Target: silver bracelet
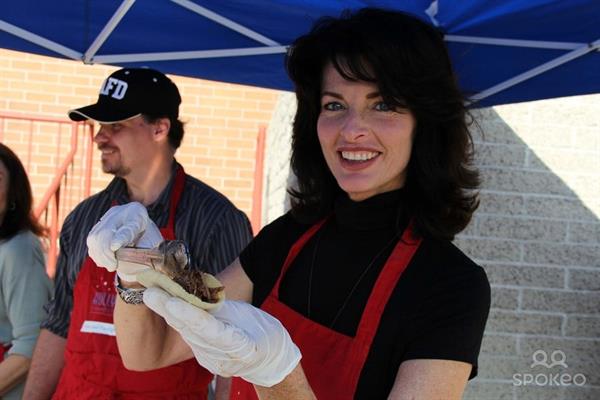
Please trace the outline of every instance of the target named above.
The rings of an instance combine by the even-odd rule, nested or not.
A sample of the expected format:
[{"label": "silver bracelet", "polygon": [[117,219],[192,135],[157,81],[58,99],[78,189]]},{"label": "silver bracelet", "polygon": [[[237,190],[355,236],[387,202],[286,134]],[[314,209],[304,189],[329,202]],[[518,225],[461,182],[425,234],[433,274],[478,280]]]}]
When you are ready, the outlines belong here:
[{"label": "silver bracelet", "polygon": [[136,288],[124,288],[121,284],[118,274],[115,274],[115,286],[116,290],[120,297],[125,303],[134,305],[138,305],[143,303],[143,294],[146,289],[142,288],[134,289]]}]

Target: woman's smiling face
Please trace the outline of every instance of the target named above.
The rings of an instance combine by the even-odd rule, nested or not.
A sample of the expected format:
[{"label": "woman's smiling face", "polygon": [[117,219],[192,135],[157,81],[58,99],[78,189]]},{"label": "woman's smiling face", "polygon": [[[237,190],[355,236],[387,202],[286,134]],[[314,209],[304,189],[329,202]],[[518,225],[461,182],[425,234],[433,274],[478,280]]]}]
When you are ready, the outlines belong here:
[{"label": "woman's smiling face", "polygon": [[408,163],[410,159],[415,125],[415,118],[409,110],[400,108],[395,109],[385,103],[376,84],[363,81],[350,81],[341,76],[331,63],[324,68],[321,98],[321,109],[317,124],[318,138],[327,164],[342,190],[346,191],[352,200],[360,201],[381,193],[401,188],[405,184]]}]

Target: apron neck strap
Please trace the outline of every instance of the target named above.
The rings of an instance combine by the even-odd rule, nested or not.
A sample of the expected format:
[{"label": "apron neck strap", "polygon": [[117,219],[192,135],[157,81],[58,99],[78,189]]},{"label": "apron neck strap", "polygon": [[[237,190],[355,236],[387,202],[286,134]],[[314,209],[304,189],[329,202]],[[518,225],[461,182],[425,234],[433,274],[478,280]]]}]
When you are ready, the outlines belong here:
[{"label": "apron neck strap", "polygon": [[[167,224],[164,228],[161,228],[161,230],[168,230],[174,232],[175,220],[176,212],[185,184],[185,173],[184,169],[181,165],[177,165],[177,168],[175,174],[175,181],[171,190],[170,196],[169,207],[169,218]],[[119,205],[116,200],[112,200],[111,207]]]},{"label": "apron neck strap", "polygon": [[291,248],[285,261],[280,274],[271,292],[279,299],[279,292],[280,284],[282,280],[293,261],[304,246],[315,234],[325,223],[330,217],[326,217],[309,228]]}]

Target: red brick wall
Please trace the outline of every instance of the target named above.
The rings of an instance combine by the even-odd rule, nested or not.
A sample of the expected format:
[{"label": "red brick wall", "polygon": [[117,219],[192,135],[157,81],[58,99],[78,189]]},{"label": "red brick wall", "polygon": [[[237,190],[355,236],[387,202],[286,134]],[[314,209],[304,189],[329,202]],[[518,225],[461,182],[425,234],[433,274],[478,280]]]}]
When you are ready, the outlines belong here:
[{"label": "red brick wall", "polygon": [[[177,76],[170,76],[179,87],[183,100],[180,115],[187,127],[183,143],[176,156],[189,173],[211,185],[226,195],[241,209],[250,215],[252,207],[252,197],[256,142],[259,126],[268,124],[278,95],[278,91],[208,81]],[[116,68],[97,65],[84,65],[78,62],[62,60],[0,49],[0,112],[6,112],[66,119],[67,110],[95,102],[102,80]],[[69,141],[67,134],[61,134],[60,150],[57,151],[57,136],[42,126],[35,126],[29,173],[37,203],[51,180],[58,160],[68,151]],[[22,158],[26,158],[28,138],[28,124],[11,122],[4,130],[2,141],[17,151]],[[111,177],[103,173],[99,167],[98,151],[94,147],[92,194],[104,187]],[[68,125],[62,128],[68,134]]]}]

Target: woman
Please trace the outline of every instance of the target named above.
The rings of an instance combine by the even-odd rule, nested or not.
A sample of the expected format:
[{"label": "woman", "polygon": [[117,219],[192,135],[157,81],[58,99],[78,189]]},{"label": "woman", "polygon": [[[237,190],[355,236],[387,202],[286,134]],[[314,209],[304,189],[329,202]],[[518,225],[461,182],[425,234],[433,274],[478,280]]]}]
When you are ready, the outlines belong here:
[{"label": "woman", "polygon": [[39,333],[39,325],[45,314],[43,306],[49,299],[51,291],[51,283],[45,271],[45,261],[40,242],[37,236],[43,235],[44,230],[32,216],[32,196],[29,181],[22,164],[12,150],[0,143],[0,346],[0,398],[5,399],[20,399],[34,346]]},{"label": "woman", "polygon": [[[220,310],[209,315],[154,288],[146,290],[143,301],[176,330],[155,330],[162,321],[141,307],[118,301],[115,316],[119,346],[125,362],[133,369],[164,365],[193,356],[210,371],[234,378],[231,398],[255,398],[255,388],[261,398],[378,399],[383,398],[460,399],[468,379],[477,374],[477,358],[490,304],[490,288],[484,271],[449,242],[468,224],[477,205],[478,173],[470,166],[472,145],[466,122],[466,112],[441,35],[432,27],[407,14],[365,8],[357,12],[320,20],[310,33],[297,39],[288,53],[287,69],[295,84],[298,106],[293,128],[292,168],[297,178],[291,211],[264,228],[242,253],[237,261],[219,276],[225,286],[228,298],[252,302],[255,307],[227,301]],[[106,243],[111,241],[113,250],[132,241],[140,231],[132,221],[134,205],[123,211],[115,210],[93,230],[88,240],[91,255],[110,268],[117,267]],[[142,343],[126,339],[153,331],[152,338]],[[148,220],[141,209],[136,219]]]}]

